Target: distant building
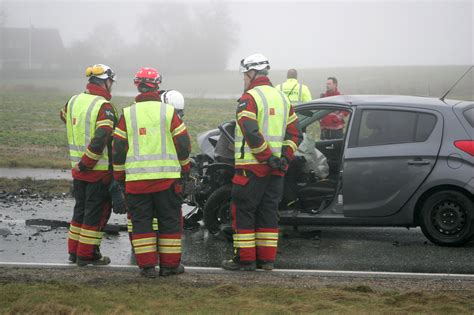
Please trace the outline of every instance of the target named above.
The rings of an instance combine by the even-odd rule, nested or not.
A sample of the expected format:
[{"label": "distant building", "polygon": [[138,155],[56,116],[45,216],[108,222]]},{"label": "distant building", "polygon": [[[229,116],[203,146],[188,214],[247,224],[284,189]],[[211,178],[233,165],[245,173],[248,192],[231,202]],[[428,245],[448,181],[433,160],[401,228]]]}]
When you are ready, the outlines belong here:
[{"label": "distant building", "polygon": [[27,28],[20,28],[0,27],[0,69],[52,69],[59,68],[65,59],[65,55],[66,51],[59,33],[58,29],[37,28],[33,27]]}]

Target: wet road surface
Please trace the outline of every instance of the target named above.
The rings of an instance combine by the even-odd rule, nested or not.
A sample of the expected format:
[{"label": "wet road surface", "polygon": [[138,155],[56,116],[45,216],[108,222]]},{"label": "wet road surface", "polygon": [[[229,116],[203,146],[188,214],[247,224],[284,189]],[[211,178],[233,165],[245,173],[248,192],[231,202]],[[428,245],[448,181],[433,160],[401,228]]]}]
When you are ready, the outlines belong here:
[{"label": "wet road surface", "polygon": [[62,179],[71,180],[71,171],[69,170],[52,169],[34,168],[0,168],[0,177],[7,178],[31,178],[37,180]]},{"label": "wet road surface", "polygon": [[[419,229],[388,228],[316,227],[301,228],[298,232],[294,232],[291,227],[282,227],[276,268],[369,271],[453,273],[474,274],[474,241],[461,248],[439,247],[428,242]],[[51,201],[19,198],[8,202],[0,200],[0,262],[64,263],[67,259],[67,229],[41,226],[26,226],[24,220],[29,219],[49,219],[69,221],[74,202],[71,198],[55,198]],[[201,228],[191,231],[185,231],[183,239],[183,262],[189,266],[218,267],[223,259],[232,256],[232,244],[223,239],[217,238]],[[119,235],[106,235],[101,246],[103,254],[109,256],[115,265],[127,265],[134,264],[127,232],[120,232]],[[109,223],[114,224],[126,224],[126,216],[113,214]]]}]

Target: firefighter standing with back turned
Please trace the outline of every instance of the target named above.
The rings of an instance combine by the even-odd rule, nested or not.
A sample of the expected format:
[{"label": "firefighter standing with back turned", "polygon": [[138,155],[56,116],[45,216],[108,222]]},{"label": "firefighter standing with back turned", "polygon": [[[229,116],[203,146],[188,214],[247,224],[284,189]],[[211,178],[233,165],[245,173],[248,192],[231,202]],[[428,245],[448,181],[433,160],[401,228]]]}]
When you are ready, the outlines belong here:
[{"label": "firefighter standing with back turned", "polygon": [[[134,82],[140,93],[135,99],[136,103],[124,109],[114,135],[113,157],[114,177],[119,186],[125,184],[128,207],[133,226],[132,231],[132,243],[137,263],[140,269],[140,274],[145,277],[152,278],[156,277],[157,249],[159,253],[160,265],[159,276],[165,276],[183,273],[185,268],[181,263],[181,250],[182,216],[181,209],[182,199],[180,195],[182,187],[179,183],[182,173],[189,172],[190,166],[189,156],[191,149],[190,140],[186,127],[172,106],[161,102],[158,90],[158,85],[161,81],[161,77],[154,68],[142,68],[137,72]],[[158,238],[153,229],[152,222],[154,217],[158,218],[159,229]]]},{"label": "firefighter standing with back turned", "polygon": [[85,92],[74,96],[70,99],[60,113],[61,118],[66,124],[73,179],[73,194],[75,198],[73,217],[70,223],[68,238],[68,244],[69,260],[82,267],[89,264],[98,265],[106,265],[110,263],[110,258],[101,255],[99,248],[104,232],[102,232],[110,216],[111,206],[110,195],[108,189],[112,178],[111,167],[111,147],[113,131],[116,121],[116,111],[110,102],[112,85],[115,80],[115,75],[111,68],[102,64],[97,64],[86,69],[86,76],[90,78]]},{"label": "firefighter standing with back turned", "polygon": [[281,198],[283,187],[283,177],[290,161],[294,159],[294,154],[300,141],[300,133],[297,126],[298,119],[286,95],[273,87],[267,75],[270,68],[268,59],[260,54],[254,54],[241,61],[241,71],[244,76],[244,93],[238,102],[237,115],[237,123],[235,133],[235,174],[233,178],[232,199],[231,209],[232,213],[234,257],[229,260],[224,260],[222,264],[223,269],[250,271],[260,268],[267,270],[272,270],[276,255],[278,239],[278,205]]},{"label": "firefighter standing with back turned", "polygon": [[312,98],[309,88],[305,85],[297,81],[298,74],[296,69],[289,69],[287,73],[287,81],[284,82],[276,86],[275,88],[283,92],[289,98],[290,102],[294,105],[310,101]]},{"label": "firefighter standing with back turned", "polygon": [[[179,118],[183,119],[184,115],[184,110],[185,104],[184,97],[179,91],[173,90],[163,91],[165,90],[157,90],[156,92],[160,97],[161,102],[168,104],[173,106]],[[133,249],[132,237],[133,233],[133,225],[130,213],[127,213],[127,228],[129,236],[130,242],[132,245],[132,251]],[[152,223],[153,230],[158,234],[159,230],[159,225],[157,217],[154,217]],[[117,187],[119,191],[123,194],[124,193],[120,187]],[[123,199],[119,197],[120,198],[119,202],[125,202],[124,197]],[[114,202],[114,194],[111,196]],[[114,203],[114,209],[117,208]],[[123,213],[126,213],[126,208],[125,210]],[[126,206],[124,204],[124,209]],[[160,79],[161,82],[161,76]]]}]

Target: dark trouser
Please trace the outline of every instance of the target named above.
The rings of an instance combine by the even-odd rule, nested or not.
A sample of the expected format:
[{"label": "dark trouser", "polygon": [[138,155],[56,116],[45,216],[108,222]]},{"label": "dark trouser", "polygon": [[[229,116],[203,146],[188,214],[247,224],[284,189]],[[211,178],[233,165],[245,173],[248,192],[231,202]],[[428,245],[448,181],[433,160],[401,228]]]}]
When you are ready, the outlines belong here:
[{"label": "dark trouser", "polygon": [[[128,194],[127,198],[129,209],[130,217],[132,221],[132,243],[137,263],[140,268],[153,266],[157,265],[157,253],[159,253],[161,267],[176,267],[180,264],[181,258],[182,213],[181,211],[182,199],[175,193],[173,185],[171,188],[160,192],[141,194]],[[159,225],[158,242],[157,241],[157,234],[153,227],[153,219],[158,218]]]},{"label": "dark trouser", "polygon": [[74,179],[73,182],[73,193],[76,203],[74,209],[72,221],[70,223],[68,239],[68,253],[75,254],[81,259],[90,260],[98,257],[99,247],[104,233],[102,231],[110,217],[111,211],[111,199],[108,190],[108,185],[103,184],[102,181],[92,183]]},{"label": "dark trouser", "polygon": [[[133,225],[131,217],[130,212],[127,212],[127,229],[130,241],[131,245],[132,243],[132,237]],[[158,234],[159,227],[157,217],[153,218],[153,230]]]},{"label": "dark trouser", "polygon": [[267,262],[274,262],[276,257],[278,238],[278,206],[282,196],[283,184],[283,177],[277,176],[272,176],[258,177],[251,172],[238,170],[233,180],[232,197],[232,203],[231,208],[234,233],[233,237],[234,245],[235,258],[242,262],[252,262],[256,260]]},{"label": "dark trouser", "polygon": [[338,129],[334,130],[330,129],[322,129],[321,132],[321,140],[341,139],[345,138],[344,137],[344,134],[343,129]]}]

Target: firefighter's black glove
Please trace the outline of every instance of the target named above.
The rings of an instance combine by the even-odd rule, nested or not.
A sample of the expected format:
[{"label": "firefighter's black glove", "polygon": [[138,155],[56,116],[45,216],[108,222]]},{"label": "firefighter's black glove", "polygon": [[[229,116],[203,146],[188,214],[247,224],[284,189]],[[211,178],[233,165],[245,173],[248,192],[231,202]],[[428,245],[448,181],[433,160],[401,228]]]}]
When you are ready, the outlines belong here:
[{"label": "firefighter's black glove", "polygon": [[275,156],[272,155],[267,161],[268,165],[273,169],[280,169],[281,159],[279,157]]},{"label": "firefighter's black glove", "polygon": [[186,172],[181,172],[181,179],[186,182],[187,181],[188,181],[190,176],[190,172],[188,171]]},{"label": "firefighter's black glove", "polygon": [[288,168],[289,163],[288,159],[284,156],[281,158],[280,159],[280,164],[279,169],[284,172],[286,172]]},{"label": "firefighter's black glove", "polygon": [[113,180],[112,181],[109,187],[109,191],[111,195],[113,212],[117,214],[125,214],[128,210],[126,201],[125,197],[125,193],[124,184],[120,182]]}]

